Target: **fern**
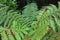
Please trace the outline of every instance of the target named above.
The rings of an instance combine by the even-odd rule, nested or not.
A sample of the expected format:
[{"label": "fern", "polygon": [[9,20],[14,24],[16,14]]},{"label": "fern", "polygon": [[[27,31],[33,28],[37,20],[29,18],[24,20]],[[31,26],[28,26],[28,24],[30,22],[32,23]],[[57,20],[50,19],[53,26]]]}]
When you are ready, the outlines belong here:
[{"label": "fern", "polygon": [[[23,11],[22,12],[22,16],[21,13],[16,10],[12,9],[8,9],[11,7],[3,4],[7,2],[5,1],[7,0],[3,1],[4,0],[0,1],[3,3],[0,3],[1,7],[0,5],[0,34],[2,38],[2,40],[45,40],[45,39],[49,40],[49,38],[46,38],[50,36],[49,35],[52,37],[56,34],[53,33],[57,32],[60,33],[59,28],[60,30],[60,24],[59,26],[60,22],[60,18],[59,20],[60,16],[60,7],[59,9],[60,5],[60,2],[58,2],[59,6],[58,4],[59,7],[58,8],[54,5],[50,4],[49,6],[42,7],[42,9],[38,11],[36,10],[38,10],[37,7],[36,3],[32,3],[25,6]],[[52,30],[50,33],[49,30],[52,29]],[[56,36],[54,38],[58,39],[56,37]],[[13,3],[14,3],[14,2],[13,1]],[[48,34],[48,33],[49,33],[50,34]],[[46,36],[46,35],[47,35],[48,36]]]}]

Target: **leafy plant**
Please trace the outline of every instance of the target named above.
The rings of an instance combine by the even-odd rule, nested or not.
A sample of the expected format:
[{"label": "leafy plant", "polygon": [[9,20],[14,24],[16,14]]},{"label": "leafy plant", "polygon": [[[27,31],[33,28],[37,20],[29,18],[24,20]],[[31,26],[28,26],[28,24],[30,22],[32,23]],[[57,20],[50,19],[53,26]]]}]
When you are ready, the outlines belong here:
[{"label": "leafy plant", "polygon": [[[16,7],[13,6],[16,5],[15,0],[11,1],[13,0],[8,1],[14,4],[12,5],[10,3],[7,3],[7,0],[1,0],[0,7],[0,32],[1,40],[60,40],[58,39],[60,36],[59,37],[60,31],[60,24],[59,26],[60,22],[60,2],[58,2],[58,8],[54,5],[50,4],[49,6],[45,6],[40,9],[42,10],[38,10],[36,3],[31,3],[27,4],[24,8],[24,10],[22,10],[22,14],[16,10],[15,9],[11,9]],[[10,7],[12,6],[12,8]],[[5,3],[7,4],[4,4]]]}]

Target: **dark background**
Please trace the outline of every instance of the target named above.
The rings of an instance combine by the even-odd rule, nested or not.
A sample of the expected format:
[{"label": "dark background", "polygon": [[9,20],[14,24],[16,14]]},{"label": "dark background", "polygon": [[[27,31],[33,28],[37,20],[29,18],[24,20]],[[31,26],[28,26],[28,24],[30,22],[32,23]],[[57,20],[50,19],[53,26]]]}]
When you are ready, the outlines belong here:
[{"label": "dark background", "polygon": [[18,7],[17,8],[18,10],[23,9],[23,7],[29,3],[35,2],[35,4],[36,2],[39,10],[42,6],[48,6],[46,5],[52,4],[56,5],[58,8],[57,4],[58,6],[57,2],[60,1],[60,0],[16,0],[17,2]]}]

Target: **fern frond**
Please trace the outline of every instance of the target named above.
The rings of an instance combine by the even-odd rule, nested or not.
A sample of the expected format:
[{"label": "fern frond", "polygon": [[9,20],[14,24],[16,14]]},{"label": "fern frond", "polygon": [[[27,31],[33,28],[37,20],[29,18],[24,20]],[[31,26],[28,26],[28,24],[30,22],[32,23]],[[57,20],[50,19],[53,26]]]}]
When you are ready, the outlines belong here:
[{"label": "fern frond", "polygon": [[[38,9],[37,10],[37,5],[34,3],[30,3],[32,4],[27,4],[29,5],[25,6],[23,11],[22,12],[22,16],[20,13],[19,15],[17,11],[12,9],[10,11],[9,6],[5,6],[7,5],[3,6],[1,3],[0,10],[0,32],[2,39],[3,40],[26,40],[28,39],[25,39],[25,37],[29,39],[28,40],[40,40],[47,34],[50,28],[52,29],[51,35],[52,34],[53,34],[53,33],[58,31],[59,33],[60,31],[59,31],[60,25],[59,26],[60,22],[60,18],[59,20],[60,16],[60,12],[59,8],[58,8],[54,5],[50,4],[50,5],[42,8],[41,10],[37,11]],[[56,30],[56,28],[57,26],[58,28],[57,27],[58,30]],[[60,5],[60,4],[59,3],[59,5]],[[2,27],[1,28],[1,26],[2,26]],[[53,36],[53,35],[52,35],[52,36]]]}]

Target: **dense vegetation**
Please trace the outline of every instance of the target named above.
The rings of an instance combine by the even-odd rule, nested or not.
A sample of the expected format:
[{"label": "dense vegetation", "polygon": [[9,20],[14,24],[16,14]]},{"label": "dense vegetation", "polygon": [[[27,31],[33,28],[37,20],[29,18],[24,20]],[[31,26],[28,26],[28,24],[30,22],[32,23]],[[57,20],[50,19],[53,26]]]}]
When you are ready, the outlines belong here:
[{"label": "dense vegetation", "polygon": [[58,2],[58,9],[55,5],[51,4],[47,6],[43,6],[39,11],[37,6],[36,3],[28,3],[26,6],[25,5],[23,10],[17,10],[18,4],[17,6],[16,0],[7,0],[9,1],[5,0],[0,0],[0,40],[60,40],[60,2]]}]

